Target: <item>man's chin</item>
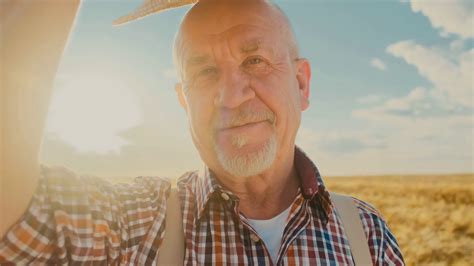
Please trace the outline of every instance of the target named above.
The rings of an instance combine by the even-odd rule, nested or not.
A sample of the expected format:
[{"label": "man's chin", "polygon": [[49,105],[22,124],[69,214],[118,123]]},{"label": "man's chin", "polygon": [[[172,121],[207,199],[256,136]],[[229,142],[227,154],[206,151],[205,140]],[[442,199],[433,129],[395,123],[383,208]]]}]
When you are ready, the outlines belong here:
[{"label": "man's chin", "polygon": [[271,167],[276,157],[277,145],[275,136],[272,137],[262,145],[257,146],[251,145],[244,145],[235,149],[234,151],[230,152],[231,151],[226,152],[216,144],[215,149],[218,160],[222,168],[232,176],[241,178],[259,175],[269,168]]}]

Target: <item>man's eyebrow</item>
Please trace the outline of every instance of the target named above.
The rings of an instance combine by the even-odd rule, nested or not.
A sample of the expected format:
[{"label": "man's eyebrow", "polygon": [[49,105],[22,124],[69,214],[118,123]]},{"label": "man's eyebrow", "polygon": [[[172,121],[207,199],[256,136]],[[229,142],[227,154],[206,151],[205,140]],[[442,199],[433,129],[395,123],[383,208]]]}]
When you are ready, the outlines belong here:
[{"label": "man's eyebrow", "polygon": [[275,55],[275,51],[273,47],[274,46],[269,45],[269,43],[265,42],[260,39],[252,39],[252,40],[244,42],[240,45],[240,51],[244,54],[250,54],[259,51],[264,51],[264,53],[270,55],[270,56]]},{"label": "man's eyebrow", "polygon": [[194,66],[201,65],[209,61],[210,60],[210,56],[208,55],[195,55],[193,56],[189,56],[191,57],[186,60],[186,64],[190,66]]},{"label": "man's eyebrow", "polygon": [[255,39],[250,41],[245,42],[240,45],[240,51],[243,53],[251,53],[257,51],[261,48],[262,44],[261,40]]}]

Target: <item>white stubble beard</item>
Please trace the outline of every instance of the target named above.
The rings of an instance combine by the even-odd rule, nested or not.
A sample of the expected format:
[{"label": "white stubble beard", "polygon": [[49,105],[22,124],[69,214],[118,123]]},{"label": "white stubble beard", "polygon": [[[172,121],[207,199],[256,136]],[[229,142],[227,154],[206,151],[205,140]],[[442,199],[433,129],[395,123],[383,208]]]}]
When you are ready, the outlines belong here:
[{"label": "white stubble beard", "polygon": [[[260,174],[271,166],[276,158],[277,148],[277,139],[274,131],[271,136],[260,150],[241,155],[229,155],[224,151],[215,142],[214,147],[219,162],[225,171],[236,177],[245,177],[254,176]],[[246,136],[235,136],[231,143],[234,147],[239,149],[246,145],[247,141]]]}]

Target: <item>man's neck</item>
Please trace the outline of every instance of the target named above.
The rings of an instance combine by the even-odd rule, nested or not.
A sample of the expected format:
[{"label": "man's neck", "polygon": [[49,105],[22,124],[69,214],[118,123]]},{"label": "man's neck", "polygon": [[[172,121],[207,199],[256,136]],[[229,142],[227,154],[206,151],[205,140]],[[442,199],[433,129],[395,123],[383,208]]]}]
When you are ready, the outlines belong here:
[{"label": "man's neck", "polygon": [[274,166],[260,175],[244,178],[246,179],[223,178],[219,178],[219,181],[239,198],[239,209],[246,217],[254,219],[268,219],[273,217],[280,213],[290,206],[294,199],[298,190],[299,185],[299,181],[293,161],[293,154],[283,162],[275,162]]}]

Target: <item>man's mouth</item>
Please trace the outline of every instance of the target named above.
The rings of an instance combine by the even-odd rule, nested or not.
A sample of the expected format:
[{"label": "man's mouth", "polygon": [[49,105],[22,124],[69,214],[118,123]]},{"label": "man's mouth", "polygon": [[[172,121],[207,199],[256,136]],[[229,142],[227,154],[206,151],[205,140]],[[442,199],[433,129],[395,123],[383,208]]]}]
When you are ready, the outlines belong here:
[{"label": "man's mouth", "polygon": [[249,128],[256,125],[267,122],[269,123],[271,121],[266,120],[262,120],[260,121],[256,121],[240,123],[221,128],[221,130],[229,130],[233,129],[244,128],[248,127]]}]

